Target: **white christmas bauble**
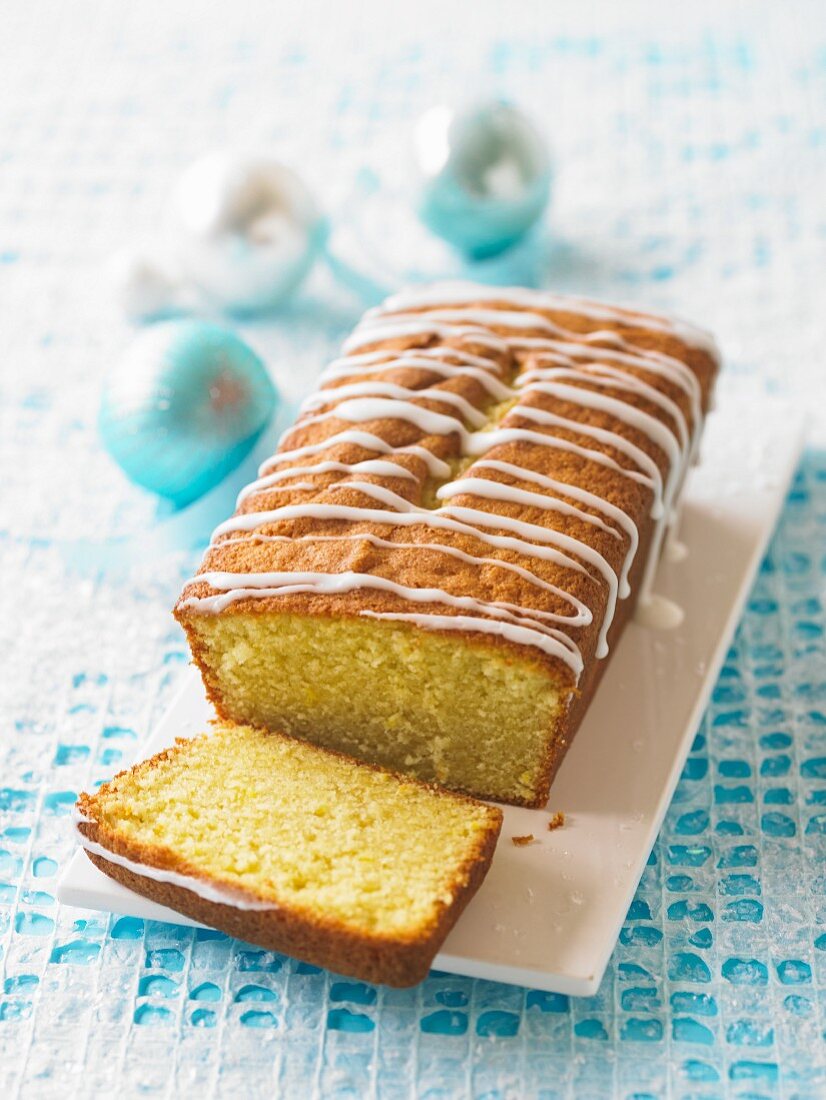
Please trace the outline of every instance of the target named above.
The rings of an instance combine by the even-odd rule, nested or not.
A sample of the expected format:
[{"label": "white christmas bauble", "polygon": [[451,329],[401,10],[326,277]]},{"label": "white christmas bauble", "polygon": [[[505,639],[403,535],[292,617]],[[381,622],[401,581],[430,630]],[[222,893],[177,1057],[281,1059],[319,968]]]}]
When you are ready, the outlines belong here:
[{"label": "white christmas bauble", "polygon": [[169,240],[182,281],[195,287],[211,304],[233,312],[248,313],[266,310],[278,305],[301,283],[318,256],[326,236],[326,224],[312,195],[294,172],[267,155],[219,151],[204,156],[185,169],[172,194],[167,217]]}]

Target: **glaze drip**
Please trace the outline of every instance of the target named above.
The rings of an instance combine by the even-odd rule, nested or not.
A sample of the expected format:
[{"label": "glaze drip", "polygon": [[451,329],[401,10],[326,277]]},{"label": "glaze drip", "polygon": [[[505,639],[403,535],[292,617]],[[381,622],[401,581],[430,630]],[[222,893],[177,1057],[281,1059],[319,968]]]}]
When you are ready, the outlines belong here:
[{"label": "glaze drip", "polygon": [[[630,596],[629,574],[641,542],[633,516],[597,491],[544,475],[529,466],[489,453],[512,443],[554,449],[595,465],[648,492],[654,528],[641,591],[642,604],[650,603],[650,583],[688,466],[695,459],[703,418],[703,393],[697,374],[683,359],[633,343],[639,333],[665,336],[716,359],[716,347],[707,332],[680,321],[537,291],[450,284],[397,295],[367,315],[320,378],[322,387],[304,402],[299,420],[283,435],[280,448],[238,498],[244,510],[216,528],[213,547],[242,542],[357,542],[389,550],[414,549],[510,573],[568,607],[567,614],[528,604],[478,598],[435,585],[407,586],[373,571],[202,572],[192,581],[208,584],[215,594],[186,597],[181,606],[213,614],[238,601],[308,592],[330,595],[370,589],[406,603],[448,606],[454,614],[362,608],[361,616],[411,622],[423,628],[480,632],[539,649],[565,664],[576,680],[583,668],[582,652],[569,632],[591,625],[597,609],[530,569],[530,560],[548,561],[605,589],[595,655],[604,657],[617,602]],[[465,536],[498,552],[519,555],[523,563],[462,550],[446,541],[396,541],[364,527],[419,528]],[[352,532],[294,537],[261,531],[263,527],[305,519],[344,523]],[[282,506],[252,510],[256,496],[313,492],[331,495],[346,491],[360,503],[292,499]],[[399,421],[421,434],[419,443],[391,446],[381,425]],[[439,483],[431,509],[415,502],[419,480],[411,461]],[[577,535],[511,515],[516,512],[566,516]],[[289,440],[307,428],[329,423],[333,431],[323,440],[289,448]],[[542,311],[618,327],[574,330]],[[389,373],[421,371],[421,389],[388,380]],[[449,387],[472,382],[493,411]],[[619,542],[625,547],[618,570],[599,549]],[[457,449],[472,465],[457,476],[446,456]],[[641,436],[664,460],[665,475],[650,451],[627,436]],[[370,479],[396,479],[399,491]],[[584,410],[581,420],[568,409]]]}]

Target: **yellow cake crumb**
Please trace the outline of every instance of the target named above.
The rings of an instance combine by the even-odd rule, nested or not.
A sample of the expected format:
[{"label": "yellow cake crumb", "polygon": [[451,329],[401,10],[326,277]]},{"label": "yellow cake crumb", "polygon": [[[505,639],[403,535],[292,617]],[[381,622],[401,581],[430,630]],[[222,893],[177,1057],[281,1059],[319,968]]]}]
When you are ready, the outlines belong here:
[{"label": "yellow cake crumb", "polygon": [[83,812],[131,849],[168,854],[164,862],[207,880],[300,911],[324,914],[362,931],[412,935],[428,924],[464,883],[456,880],[502,815],[497,809],[373,768],[364,767],[291,738],[246,727],[217,724],[211,733],[186,741],[116,777],[91,796],[83,796]]},{"label": "yellow cake crumb", "polygon": [[546,759],[548,737],[565,705],[566,696],[541,665],[486,646],[456,644],[456,639],[394,623],[345,618],[237,613],[230,615],[195,615],[187,623],[202,665],[211,669],[213,698],[219,700],[223,718],[278,730],[366,761],[498,801],[531,803]]}]

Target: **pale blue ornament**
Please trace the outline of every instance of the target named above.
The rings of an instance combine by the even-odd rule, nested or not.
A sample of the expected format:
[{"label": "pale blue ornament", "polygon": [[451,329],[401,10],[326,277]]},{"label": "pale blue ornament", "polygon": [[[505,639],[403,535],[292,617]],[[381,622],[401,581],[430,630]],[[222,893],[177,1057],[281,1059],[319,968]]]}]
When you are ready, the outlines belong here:
[{"label": "pale blue ornament", "polygon": [[511,104],[495,100],[458,110],[443,106],[433,108],[420,119],[416,133],[416,155],[421,181],[419,212],[422,219],[431,230],[472,259],[481,259],[498,254],[518,242],[540,218],[548,202],[551,183],[551,164],[546,142],[529,118]]},{"label": "pale blue ornament", "polygon": [[239,337],[216,325],[193,320],[175,320],[154,325],[137,336],[106,382],[98,421],[105,448],[132,481],[181,507],[199,498],[227,475],[245,458],[270,420],[278,402],[277,391],[260,359]]}]

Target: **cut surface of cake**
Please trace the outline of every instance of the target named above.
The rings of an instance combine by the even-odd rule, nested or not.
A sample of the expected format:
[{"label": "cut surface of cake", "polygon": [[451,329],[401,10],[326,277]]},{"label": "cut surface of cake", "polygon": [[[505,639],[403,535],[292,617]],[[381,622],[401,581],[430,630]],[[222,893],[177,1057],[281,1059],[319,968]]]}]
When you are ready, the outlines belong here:
[{"label": "cut surface of cake", "polygon": [[607,657],[637,602],[650,599],[653,573],[673,523],[687,470],[695,458],[719,363],[714,343],[705,331],[671,318],[538,291],[446,283],[399,294],[365,316],[254,483],[242,492],[235,515],[217,528],[199,574],[187,583],[176,608],[211,700],[222,718],[288,732],[351,755],[485,798],[530,806],[540,806],[604,669]]},{"label": "cut surface of cake", "polygon": [[210,731],[132,767],[78,802],[77,828],[83,845],[94,864],[127,887],[199,921],[243,939],[361,979],[393,985],[411,985],[423,978],[447,933],[487,872],[502,822],[501,810],[339,756],[280,734],[216,723]]}]

